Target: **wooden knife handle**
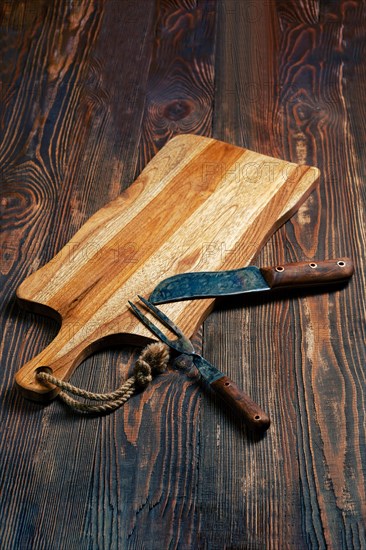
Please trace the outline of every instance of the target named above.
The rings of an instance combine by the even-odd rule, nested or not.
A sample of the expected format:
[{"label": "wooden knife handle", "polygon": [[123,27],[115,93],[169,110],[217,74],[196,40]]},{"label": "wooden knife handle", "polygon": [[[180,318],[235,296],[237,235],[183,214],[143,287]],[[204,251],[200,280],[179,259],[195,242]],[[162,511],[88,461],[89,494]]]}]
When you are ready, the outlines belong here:
[{"label": "wooden knife handle", "polygon": [[270,425],[270,419],[268,415],[247,395],[228,377],[226,375],[211,383],[211,386],[216,393],[237,413],[241,416],[249,428],[254,431],[264,431],[268,429]]},{"label": "wooden knife handle", "polygon": [[281,265],[274,267],[261,268],[261,273],[271,288],[314,285],[340,282],[345,281],[351,277],[354,271],[354,267],[351,259],[347,258],[339,258],[330,260],[320,261],[301,262]]}]

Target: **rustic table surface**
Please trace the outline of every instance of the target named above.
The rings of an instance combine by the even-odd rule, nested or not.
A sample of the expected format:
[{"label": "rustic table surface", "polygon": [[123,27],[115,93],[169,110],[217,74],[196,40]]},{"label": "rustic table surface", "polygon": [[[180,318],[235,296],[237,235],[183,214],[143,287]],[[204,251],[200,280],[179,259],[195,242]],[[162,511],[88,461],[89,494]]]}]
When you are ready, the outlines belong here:
[{"label": "rustic table surface", "polygon": [[[1,250],[2,310],[0,539],[2,548],[239,549],[366,548],[365,319],[365,269],[366,3],[362,1],[270,0],[77,0],[3,0],[1,4],[1,142],[0,146],[2,230]],[[55,322],[20,310],[14,291],[25,277],[50,260],[92,214],[123,191],[168,139],[182,132],[210,136],[272,156],[318,166],[322,173],[320,184],[296,215],[272,237],[257,259],[258,265],[346,256],[355,260],[356,272],[347,288],[231,300],[219,304],[195,339],[204,356],[243,385],[270,414],[273,424],[263,439],[253,438],[209,393],[203,393],[187,371],[174,366],[114,414],[90,418],[72,413],[57,400],[47,407],[22,399],[12,384],[16,371],[50,342],[59,329]],[[102,352],[85,361],[72,378],[79,385],[102,392],[117,386],[138,354],[137,350],[124,348]]]}]

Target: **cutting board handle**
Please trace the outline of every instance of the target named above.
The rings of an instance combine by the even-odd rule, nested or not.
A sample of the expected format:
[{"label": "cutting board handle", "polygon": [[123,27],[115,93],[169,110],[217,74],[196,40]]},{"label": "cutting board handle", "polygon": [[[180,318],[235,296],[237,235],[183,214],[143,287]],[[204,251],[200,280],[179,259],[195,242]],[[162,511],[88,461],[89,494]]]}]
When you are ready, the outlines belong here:
[{"label": "cutting board handle", "polygon": [[54,386],[46,385],[38,381],[36,376],[39,371],[45,371],[50,373],[62,380],[68,380],[74,370],[82,361],[86,356],[83,352],[82,355],[73,348],[68,352],[60,354],[61,345],[64,339],[63,331],[61,327],[60,331],[53,341],[40,353],[28,362],[16,373],[15,380],[17,387],[23,396],[30,399],[44,402],[49,401],[56,397],[61,390]]},{"label": "cutting board handle", "polygon": [[116,345],[131,345],[139,347],[143,347],[155,340],[141,335],[126,333],[123,332],[99,339],[95,341],[83,342],[82,345],[73,345],[73,341],[68,324],[64,323],[54,340],[40,353],[28,362],[16,373],[15,378],[16,385],[22,395],[34,401],[44,402],[48,402],[56,397],[61,390],[53,385],[47,385],[40,382],[36,376],[39,371],[45,371],[64,381],[68,381],[75,370],[85,359],[97,351],[109,348]]}]

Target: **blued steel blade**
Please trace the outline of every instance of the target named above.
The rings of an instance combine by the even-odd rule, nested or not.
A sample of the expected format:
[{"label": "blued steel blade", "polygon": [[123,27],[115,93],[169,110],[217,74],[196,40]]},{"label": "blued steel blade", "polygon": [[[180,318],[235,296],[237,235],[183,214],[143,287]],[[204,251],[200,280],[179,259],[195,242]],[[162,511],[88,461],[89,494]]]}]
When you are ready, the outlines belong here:
[{"label": "blued steel blade", "polygon": [[252,292],[270,290],[270,287],[262,275],[260,269],[254,265],[248,267],[234,270],[211,272],[192,272],[180,274],[166,279],[160,282],[153,291],[149,298],[152,303],[157,304],[197,298],[204,298],[233,295]]}]

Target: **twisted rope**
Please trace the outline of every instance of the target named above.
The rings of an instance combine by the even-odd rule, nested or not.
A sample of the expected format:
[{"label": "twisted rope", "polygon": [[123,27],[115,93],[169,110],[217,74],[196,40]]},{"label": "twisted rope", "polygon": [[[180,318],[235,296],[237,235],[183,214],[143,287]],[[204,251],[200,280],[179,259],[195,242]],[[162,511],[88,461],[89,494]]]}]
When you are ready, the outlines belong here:
[{"label": "twisted rope", "polygon": [[[63,390],[59,394],[61,400],[76,411],[87,413],[100,413],[111,412],[115,410],[125,403],[137,390],[146,388],[153,378],[153,375],[160,374],[166,370],[169,359],[169,351],[167,345],[160,343],[154,343],[145,347],[141,353],[134,366],[133,375],[120,386],[117,390],[107,393],[95,393],[77,387],[67,382],[63,381],[44,371],[37,372],[36,378],[41,382],[55,385]],[[100,404],[96,405],[79,401],[69,396],[68,393],[88,400],[105,402]]]}]

